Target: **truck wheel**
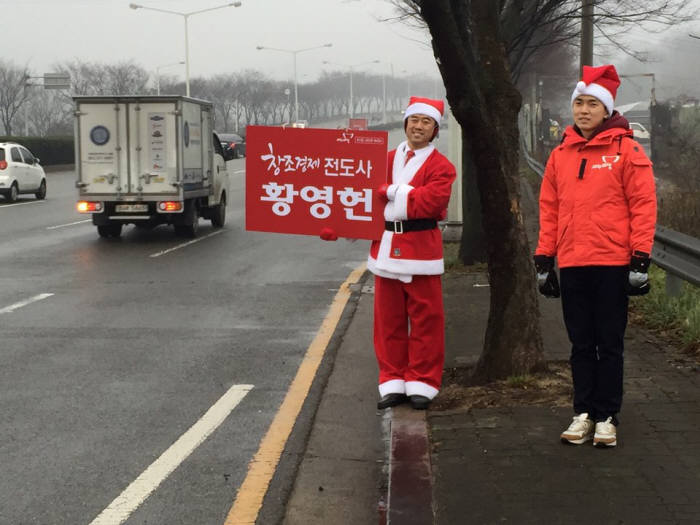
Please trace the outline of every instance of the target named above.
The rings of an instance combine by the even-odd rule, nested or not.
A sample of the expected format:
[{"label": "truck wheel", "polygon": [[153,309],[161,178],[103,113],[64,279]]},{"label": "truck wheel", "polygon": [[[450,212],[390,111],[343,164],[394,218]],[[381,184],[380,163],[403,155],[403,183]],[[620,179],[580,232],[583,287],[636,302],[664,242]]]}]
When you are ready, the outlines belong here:
[{"label": "truck wheel", "polygon": [[220,228],[224,226],[226,217],[226,196],[224,192],[221,197],[220,203],[213,208],[211,218],[212,225],[215,227]]},{"label": "truck wheel", "polygon": [[184,224],[175,225],[175,231],[177,235],[193,238],[197,236],[199,225],[199,215],[195,200],[186,201],[186,207],[183,216],[183,220]]},{"label": "truck wheel", "polygon": [[103,238],[117,238],[121,236],[122,223],[111,223],[104,225],[97,225],[98,234]]}]

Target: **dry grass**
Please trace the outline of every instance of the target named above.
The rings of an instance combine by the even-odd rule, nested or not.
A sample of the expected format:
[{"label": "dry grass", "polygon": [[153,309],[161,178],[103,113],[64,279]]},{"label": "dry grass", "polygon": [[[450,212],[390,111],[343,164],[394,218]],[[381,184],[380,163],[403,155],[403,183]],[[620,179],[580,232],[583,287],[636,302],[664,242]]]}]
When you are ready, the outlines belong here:
[{"label": "dry grass", "polygon": [[562,361],[548,362],[547,371],[525,376],[516,376],[482,385],[470,385],[470,378],[472,369],[467,367],[446,370],[441,391],[431,406],[431,410],[467,410],[475,408],[527,406],[548,406],[565,407],[571,405],[572,393],[572,382],[568,362]]}]

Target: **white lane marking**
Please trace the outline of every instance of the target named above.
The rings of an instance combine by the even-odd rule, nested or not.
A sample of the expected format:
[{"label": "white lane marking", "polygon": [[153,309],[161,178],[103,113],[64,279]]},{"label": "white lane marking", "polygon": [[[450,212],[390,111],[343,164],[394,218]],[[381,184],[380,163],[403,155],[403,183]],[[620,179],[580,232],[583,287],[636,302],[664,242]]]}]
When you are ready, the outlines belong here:
[{"label": "white lane marking", "polygon": [[153,258],[161,256],[171,252],[185,247],[213,236],[218,234],[223,233],[224,230],[218,230],[205,236],[187,242],[173,247],[169,249],[149,255],[149,257]]},{"label": "white lane marking", "polygon": [[22,301],[15,303],[4,308],[0,309],[0,314],[9,313],[20,308],[35,302],[45,299],[54,295],[53,293],[42,293]]},{"label": "white lane marking", "polygon": [[245,171],[245,169],[241,170],[239,170],[232,172],[235,174],[244,173]]},{"label": "white lane marking", "polygon": [[43,200],[35,200],[33,201],[22,202],[11,204],[7,204],[0,206],[0,209],[16,206],[30,204],[34,204],[46,202]]},{"label": "white lane marking", "polygon": [[203,443],[212,432],[218,428],[240,402],[255,385],[233,385],[186,433],[185,433],[139,476],[103,511],[92,521],[89,525],[118,525],[124,522],[143,502],[199,445]]},{"label": "white lane marking", "polygon": [[48,227],[45,229],[50,230],[51,230],[69,226],[86,223],[93,221],[90,219],[86,219],[88,220],[83,220],[64,224]]}]

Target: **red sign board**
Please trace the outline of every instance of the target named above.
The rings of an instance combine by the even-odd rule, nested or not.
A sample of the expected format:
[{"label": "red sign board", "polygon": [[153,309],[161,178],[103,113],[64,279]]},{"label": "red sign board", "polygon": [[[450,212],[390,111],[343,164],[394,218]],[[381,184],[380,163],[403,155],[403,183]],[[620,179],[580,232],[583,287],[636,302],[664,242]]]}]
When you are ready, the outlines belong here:
[{"label": "red sign board", "polygon": [[379,239],[384,229],[383,206],[376,194],[376,189],[386,182],[388,137],[386,131],[363,131],[307,128],[306,129],[258,126],[248,126],[246,134],[246,230],[312,235],[318,236],[323,228],[331,228],[340,237],[364,239]]},{"label": "red sign board", "polygon": [[368,130],[368,118],[349,118],[349,129],[356,130]]}]

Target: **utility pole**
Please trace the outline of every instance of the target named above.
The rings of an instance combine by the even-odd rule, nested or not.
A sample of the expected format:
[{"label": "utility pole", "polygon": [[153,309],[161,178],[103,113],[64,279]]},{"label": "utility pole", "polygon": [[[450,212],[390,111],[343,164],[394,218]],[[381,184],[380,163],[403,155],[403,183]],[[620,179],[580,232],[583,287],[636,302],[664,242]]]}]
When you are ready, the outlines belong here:
[{"label": "utility pole", "polygon": [[593,66],[593,30],[594,0],[582,0],[581,33],[580,69],[581,74],[584,65]]}]

